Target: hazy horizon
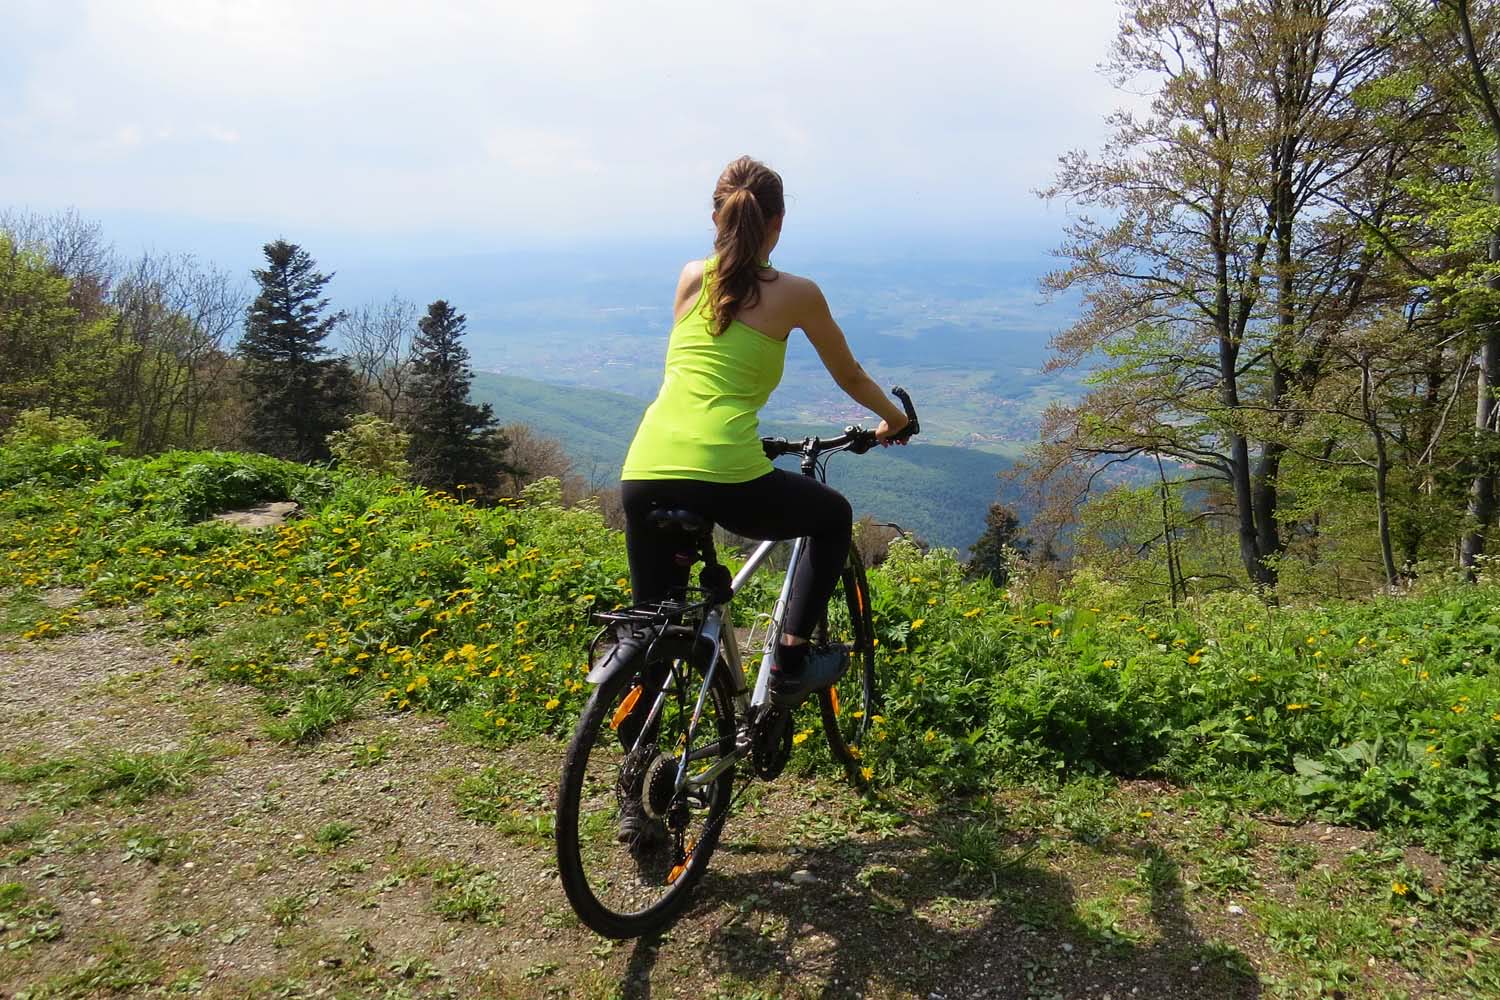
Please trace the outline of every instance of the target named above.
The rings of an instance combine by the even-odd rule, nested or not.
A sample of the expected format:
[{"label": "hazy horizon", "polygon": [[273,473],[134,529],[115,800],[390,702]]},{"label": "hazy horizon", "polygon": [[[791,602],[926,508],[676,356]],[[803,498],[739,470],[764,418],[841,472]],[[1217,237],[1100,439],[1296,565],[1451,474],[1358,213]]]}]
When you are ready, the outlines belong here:
[{"label": "hazy horizon", "polygon": [[99,222],[122,248],[191,251],[239,271],[262,244],[280,235],[304,245],[333,271],[366,260],[647,245],[697,253],[709,236],[707,195],[725,161],[747,151],[783,172],[788,194],[788,250],[856,253],[865,247],[1021,245],[1038,251],[1056,243],[1066,209],[1034,198],[1064,151],[1098,144],[1105,114],[1124,100],[1096,70],[1116,27],[1113,3],[1095,0],[1047,10],[976,3],[922,9],[888,3],[760,4],[754,12],[686,3],[449,4],[423,10],[390,4],[201,1],[12,0],[9,57],[0,70],[0,186],[6,206],[46,213],[70,207]]}]

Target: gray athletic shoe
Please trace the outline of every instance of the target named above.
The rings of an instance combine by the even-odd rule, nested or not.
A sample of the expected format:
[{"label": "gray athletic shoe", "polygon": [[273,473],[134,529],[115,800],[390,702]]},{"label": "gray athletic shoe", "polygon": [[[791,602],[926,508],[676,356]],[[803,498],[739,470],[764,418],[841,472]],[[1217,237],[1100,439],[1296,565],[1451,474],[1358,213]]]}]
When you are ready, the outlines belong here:
[{"label": "gray athletic shoe", "polygon": [[814,693],[829,688],[843,676],[849,665],[851,648],[842,644],[831,644],[809,650],[801,671],[795,674],[785,673],[773,667],[769,685],[771,704],[781,708],[793,708]]}]

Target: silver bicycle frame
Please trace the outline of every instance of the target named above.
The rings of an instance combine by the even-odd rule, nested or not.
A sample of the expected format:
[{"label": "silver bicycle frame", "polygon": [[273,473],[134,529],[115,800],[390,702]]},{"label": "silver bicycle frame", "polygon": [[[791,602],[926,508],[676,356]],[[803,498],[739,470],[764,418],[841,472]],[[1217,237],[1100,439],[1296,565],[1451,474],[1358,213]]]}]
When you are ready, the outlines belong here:
[{"label": "silver bicycle frame", "polygon": [[[730,601],[710,608],[705,617],[702,634],[712,642],[713,650],[688,728],[689,741],[679,761],[676,788],[700,789],[709,785],[746,755],[750,748],[748,740],[737,740],[733,753],[724,754],[719,742],[692,750],[691,740],[721,660],[728,669],[735,694],[735,709],[742,719],[766,703],[774,653],[783,629],[792,586],[807,538],[793,540],[785,577],[765,635],[760,664],[753,689],[748,689],[731,611],[733,597],[762,565],[779,542],[766,540],[756,548],[732,581]],[[687,767],[692,761],[715,755],[720,759],[697,775],[687,775]],[[726,633],[732,638],[727,647],[723,641]],[[659,706],[653,706],[653,716]]]}]

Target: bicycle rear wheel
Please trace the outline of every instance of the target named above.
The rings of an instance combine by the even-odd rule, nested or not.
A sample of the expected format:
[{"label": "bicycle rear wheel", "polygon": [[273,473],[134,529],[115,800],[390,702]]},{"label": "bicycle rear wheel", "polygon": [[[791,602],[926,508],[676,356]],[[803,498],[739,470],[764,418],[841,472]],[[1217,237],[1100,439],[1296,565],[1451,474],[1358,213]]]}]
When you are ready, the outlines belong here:
[{"label": "bicycle rear wheel", "polygon": [[833,758],[842,764],[855,784],[864,784],[861,748],[870,730],[872,717],[878,710],[879,693],[875,668],[874,639],[870,611],[868,586],[859,552],[851,546],[848,561],[818,629],[817,641],[847,644],[851,649],[851,663],[838,684],[819,694],[823,725]]},{"label": "bicycle rear wheel", "polygon": [[[587,702],[567,751],[558,797],[556,844],[560,878],[568,899],[582,922],[611,939],[637,937],[664,926],[682,909],[714,851],[731,797],[732,767],[698,791],[674,792],[678,761],[688,739],[688,727],[701,686],[701,672],[690,668],[691,640],[664,636],[651,648],[649,664],[643,649],[635,669],[621,671],[599,686]],[[693,737],[694,752],[702,755],[688,765],[688,774],[700,774],[735,747],[734,705],[727,672],[720,666]],[[620,841],[621,818],[634,812],[642,834],[633,844]],[[645,726],[658,695],[663,703],[656,719]]]}]

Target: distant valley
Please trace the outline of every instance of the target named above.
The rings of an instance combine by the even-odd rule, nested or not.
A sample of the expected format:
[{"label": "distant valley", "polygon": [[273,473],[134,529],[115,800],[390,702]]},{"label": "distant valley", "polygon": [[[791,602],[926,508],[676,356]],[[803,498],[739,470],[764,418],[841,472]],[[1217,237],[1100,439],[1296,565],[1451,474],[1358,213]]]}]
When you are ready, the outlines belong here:
[{"label": "distant valley", "polygon": [[[872,514],[878,521],[891,521],[933,544],[958,548],[963,555],[982,531],[985,511],[1003,490],[998,475],[1011,465],[1005,457],[982,451],[914,442],[908,447],[887,449],[861,456],[835,455],[829,466],[829,482],[848,497],[857,515]],[[598,389],[560,386],[513,376],[478,373],[473,386],[474,398],[491,404],[502,423],[525,423],[562,443],[580,475],[598,484],[613,483],[647,400]],[[799,437],[809,433],[836,434],[842,427],[834,420],[815,425],[763,423],[763,433]],[[1005,498],[1014,503],[1017,491],[1006,487]]]},{"label": "distant valley", "polygon": [[[982,530],[984,513],[1001,489],[997,476],[1037,438],[1044,408],[1082,392],[1082,372],[1044,373],[1048,341],[1074,315],[1070,302],[1042,302],[1037,280],[1046,263],[1043,254],[928,253],[851,260],[850,255],[787,250],[776,259],[791,271],[816,275],[856,355],[881,385],[905,384],[917,404],[925,428],[919,445],[862,459],[838,458],[831,479],[859,510],[896,522],[934,543],[966,550]],[[412,299],[446,298],[468,317],[468,343],[478,375],[474,391],[505,421],[522,421],[563,442],[581,475],[597,482],[613,481],[642,410],[658,389],[671,319],[670,296],[676,270],[692,251],[680,248],[653,248],[616,256],[597,252],[489,255],[400,262],[400,267],[363,266],[340,277],[341,294],[380,299],[384,282]],[[763,415],[766,432],[832,433],[848,423],[870,424],[872,418],[833,384],[807,340],[798,333],[789,342],[785,377]]]}]

